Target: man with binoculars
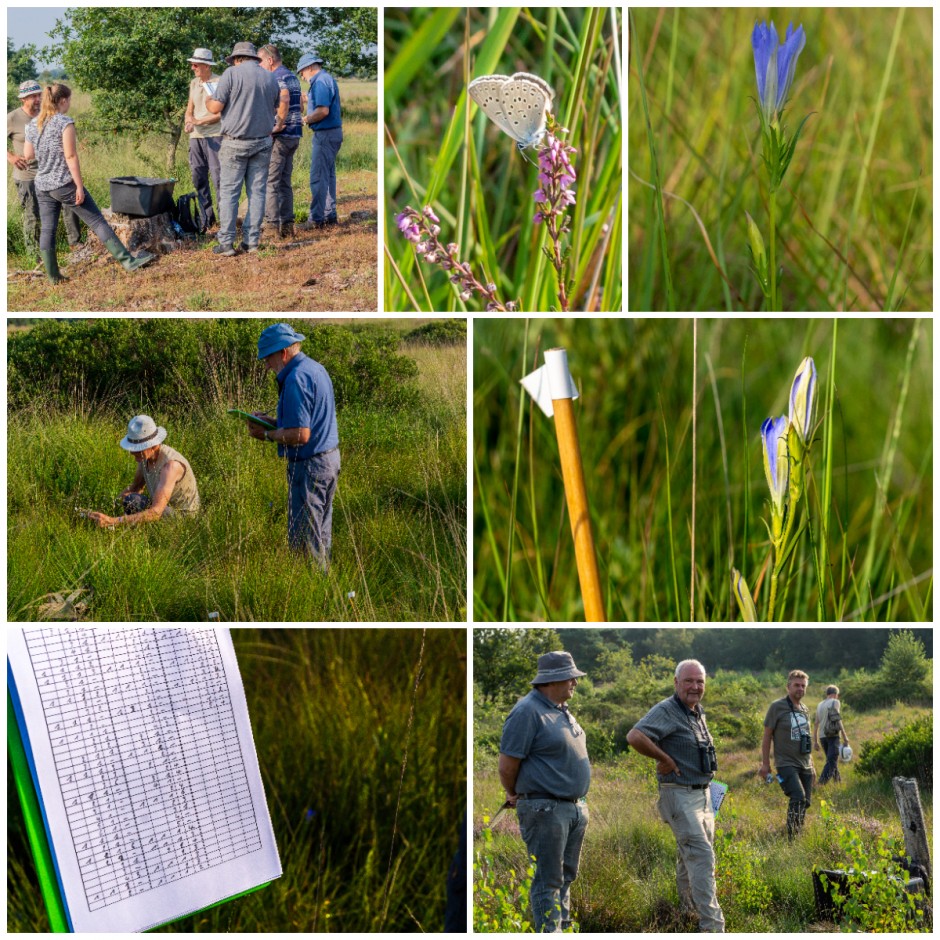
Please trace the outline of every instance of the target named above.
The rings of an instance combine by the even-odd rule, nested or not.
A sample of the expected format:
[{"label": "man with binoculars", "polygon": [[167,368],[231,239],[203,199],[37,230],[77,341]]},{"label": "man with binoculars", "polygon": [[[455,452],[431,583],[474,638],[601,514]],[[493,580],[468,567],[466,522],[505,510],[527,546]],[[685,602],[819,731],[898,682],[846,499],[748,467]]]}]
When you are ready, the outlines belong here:
[{"label": "man with binoculars", "polygon": [[677,664],[674,681],[675,694],[655,705],[629,732],[626,742],[640,754],[655,760],[659,790],[658,809],[661,817],[671,828],[677,840],[677,878],[680,901],[685,912],[698,914],[700,931],[705,932],[724,932],[724,917],[716,896],[714,840],[714,815],[709,787],[718,765],[713,740],[708,730],[701,704],[706,682],[706,671],[698,660],[685,660]]},{"label": "man with binoculars", "polygon": [[[762,746],[762,760],[759,775],[770,783],[775,778],[789,800],[787,816],[787,835],[791,841],[802,829],[807,809],[811,802],[812,791],[816,776],[812,758],[813,743],[809,712],[802,703],[808,684],[808,674],[799,670],[792,670],[788,675],[786,696],[771,703],[765,716]],[[770,774],[770,743],[773,742],[776,777]]]}]

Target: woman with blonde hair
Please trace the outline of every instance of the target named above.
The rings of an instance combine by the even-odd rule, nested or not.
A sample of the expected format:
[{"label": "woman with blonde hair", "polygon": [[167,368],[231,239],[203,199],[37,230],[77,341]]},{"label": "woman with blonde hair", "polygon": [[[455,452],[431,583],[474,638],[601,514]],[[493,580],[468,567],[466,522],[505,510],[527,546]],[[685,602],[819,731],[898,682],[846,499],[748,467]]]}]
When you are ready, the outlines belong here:
[{"label": "woman with blonde hair", "polygon": [[54,83],[44,89],[38,116],[27,126],[24,155],[27,160],[36,159],[38,166],[35,184],[41,219],[40,254],[49,280],[54,284],[65,279],[59,272],[55,247],[55,234],[62,205],[70,207],[98,237],[113,257],[129,272],[152,262],[156,256],[145,251],[133,257],[104,218],[91,195],[84,188],[77,150],[77,138],[74,120],[67,115],[71,102],[71,89],[62,83]]}]

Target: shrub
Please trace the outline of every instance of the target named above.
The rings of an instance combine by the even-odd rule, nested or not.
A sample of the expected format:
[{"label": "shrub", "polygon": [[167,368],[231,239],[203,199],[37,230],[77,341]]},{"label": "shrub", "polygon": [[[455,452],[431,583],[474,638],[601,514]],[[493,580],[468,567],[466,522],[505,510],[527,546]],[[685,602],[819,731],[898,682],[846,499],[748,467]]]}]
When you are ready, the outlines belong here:
[{"label": "shrub", "polygon": [[[252,394],[272,397],[273,384],[257,359],[257,337],[271,320],[227,318],[208,318],[203,320],[102,318],[91,321],[49,321],[10,337],[8,344],[8,399],[12,407],[21,407],[41,398],[68,406],[79,392],[84,400],[98,401],[114,396],[125,400],[133,410],[157,403],[161,409],[205,403],[207,388],[250,389]],[[392,330],[365,324],[352,328],[331,324],[294,323],[308,335],[303,350],[328,367],[339,409],[353,404],[394,408],[413,405],[418,398],[416,362],[398,352],[402,338]]]},{"label": "shrub", "polygon": [[510,883],[505,885],[498,883],[499,866],[493,863],[493,835],[488,827],[489,819],[484,816],[484,828],[481,834],[482,846],[475,854],[473,888],[473,932],[478,933],[534,933],[532,925],[528,917],[529,897],[535,867],[531,863],[522,877],[517,880],[517,873],[512,868],[508,872]]},{"label": "shrub", "polygon": [[412,330],[405,335],[405,341],[437,346],[441,345],[464,344],[467,338],[467,320],[451,318],[431,321]]},{"label": "shrub", "polygon": [[877,740],[865,742],[862,747],[857,770],[863,775],[881,777],[889,780],[895,776],[915,777],[921,786],[932,790],[932,765],[933,759],[932,736],[932,714],[927,714],[903,726],[895,732]]},{"label": "shrub", "polygon": [[[895,859],[903,853],[903,846],[883,833],[877,835],[874,845],[869,849],[857,832],[845,826],[840,826],[825,801],[821,801],[821,811],[826,825],[835,829],[850,878],[850,886],[844,893],[833,889],[832,898],[841,916],[843,930],[854,932],[928,932],[930,928],[925,913],[926,900],[924,895],[910,894],[905,887],[908,877],[907,873]],[[828,882],[827,875],[821,874],[824,885]]]}]

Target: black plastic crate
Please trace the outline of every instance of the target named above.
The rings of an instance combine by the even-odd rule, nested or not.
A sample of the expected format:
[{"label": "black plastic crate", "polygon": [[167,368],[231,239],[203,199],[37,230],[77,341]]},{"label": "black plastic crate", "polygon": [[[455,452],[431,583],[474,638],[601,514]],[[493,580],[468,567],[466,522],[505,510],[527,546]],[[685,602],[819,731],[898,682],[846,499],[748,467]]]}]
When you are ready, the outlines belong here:
[{"label": "black plastic crate", "polygon": [[175,179],[145,178],[129,176],[110,179],[111,211],[124,214],[145,217],[154,216],[164,212],[172,212],[174,205],[173,194]]}]

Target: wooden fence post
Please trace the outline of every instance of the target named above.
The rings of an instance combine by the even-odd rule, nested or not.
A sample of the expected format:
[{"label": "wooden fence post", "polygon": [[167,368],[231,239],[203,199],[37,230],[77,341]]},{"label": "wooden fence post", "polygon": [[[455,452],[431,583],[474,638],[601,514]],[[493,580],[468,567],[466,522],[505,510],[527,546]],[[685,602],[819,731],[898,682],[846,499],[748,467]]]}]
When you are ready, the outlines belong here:
[{"label": "wooden fence post", "polygon": [[907,855],[925,869],[932,880],[932,871],[924,817],[916,779],[900,777],[893,777],[892,782],[900,814]]}]

